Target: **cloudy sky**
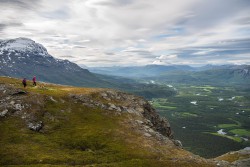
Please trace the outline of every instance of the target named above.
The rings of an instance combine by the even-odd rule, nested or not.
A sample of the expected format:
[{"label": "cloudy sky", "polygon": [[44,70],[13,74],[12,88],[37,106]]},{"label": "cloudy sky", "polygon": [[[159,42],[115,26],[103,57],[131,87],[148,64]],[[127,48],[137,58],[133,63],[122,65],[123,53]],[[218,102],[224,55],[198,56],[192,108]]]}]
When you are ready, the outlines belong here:
[{"label": "cloudy sky", "polygon": [[191,65],[214,64],[250,64],[250,0],[0,0],[0,39],[8,39],[20,37],[25,37],[30,38],[43,45],[48,49],[49,53],[55,57],[69,60],[79,64],[84,64],[88,66],[110,66],[119,65],[123,66],[153,64],[187,64]]}]

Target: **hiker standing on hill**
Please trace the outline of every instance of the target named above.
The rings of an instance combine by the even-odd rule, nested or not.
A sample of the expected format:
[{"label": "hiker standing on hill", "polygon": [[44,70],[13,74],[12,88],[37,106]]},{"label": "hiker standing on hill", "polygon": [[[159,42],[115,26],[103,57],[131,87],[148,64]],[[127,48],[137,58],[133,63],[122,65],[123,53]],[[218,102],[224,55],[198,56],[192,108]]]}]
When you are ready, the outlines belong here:
[{"label": "hiker standing on hill", "polygon": [[34,76],[32,80],[33,80],[33,85],[36,86],[36,76]]},{"label": "hiker standing on hill", "polygon": [[24,87],[25,88],[26,88],[27,84],[26,78],[25,77],[22,81],[22,83]]}]

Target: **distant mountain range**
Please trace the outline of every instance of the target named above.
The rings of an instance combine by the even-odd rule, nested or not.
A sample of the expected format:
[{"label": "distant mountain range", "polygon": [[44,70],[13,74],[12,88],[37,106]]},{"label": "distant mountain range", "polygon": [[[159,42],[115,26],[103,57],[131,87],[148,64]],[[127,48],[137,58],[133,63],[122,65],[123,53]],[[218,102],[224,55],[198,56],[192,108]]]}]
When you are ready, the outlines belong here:
[{"label": "distant mountain range", "polygon": [[250,65],[224,65],[218,66],[212,65],[208,65],[201,67],[193,67],[186,65],[167,65],[169,66],[159,65],[133,66],[129,67],[107,67],[91,68],[85,69],[86,65],[82,68],[76,64],[66,60],[56,59],[49,54],[44,46],[30,39],[24,38],[15,38],[17,39],[5,40],[0,40],[0,75],[7,76],[30,79],[35,75],[39,81],[44,81],[54,83],[71,85],[75,86],[96,87],[103,87],[116,88],[129,91],[136,90],[140,87],[142,87],[148,90],[152,87],[144,85],[147,84],[164,83],[212,84],[250,84]]},{"label": "distant mountain range", "polygon": [[177,71],[169,73],[165,73],[161,75],[154,78],[155,79],[159,81],[169,82],[186,83],[198,84],[197,83],[203,84],[224,85],[242,84],[246,85],[250,85],[250,66],[248,65],[224,65],[222,66],[216,66],[211,68],[198,71],[187,71],[177,72]]},{"label": "distant mountain range", "polygon": [[71,85],[80,86],[103,87],[110,87],[109,83],[102,80],[92,73],[67,60],[62,60],[52,57],[42,45],[30,39],[24,38],[16,38],[18,39],[4,40],[0,41],[0,75],[5,76],[18,77],[30,79],[35,75],[39,81],[44,81],[54,83]]},{"label": "distant mountain range", "polygon": [[168,66],[160,65],[147,65],[145,66],[139,66],[121,67],[116,67],[118,66],[110,67],[104,67],[88,68],[90,71],[95,73],[107,75],[118,76],[126,77],[139,78],[154,76],[157,76],[166,72],[173,71],[192,71],[196,70],[195,68],[185,65],[172,65]]},{"label": "distant mountain range", "polygon": [[247,65],[207,65],[200,67],[193,67],[186,65],[147,65],[143,66],[133,66],[121,67],[117,66],[111,67],[96,67],[88,68],[90,71],[95,73],[107,75],[119,76],[133,78],[141,78],[159,76],[163,75],[170,72],[170,73],[175,72],[184,72],[182,71],[189,72],[195,72],[211,70],[223,70],[229,69],[242,70],[244,71],[241,71],[247,75],[249,74],[248,68],[250,67]]},{"label": "distant mountain range", "polygon": [[139,79],[146,81],[156,81],[156,83],[174,83],[197,84],[245,84],[245,85],[250,83],[250,65],[208,65],[200,67],[194,67],[183,65],[170,65],[166,66],[162,65],[145,65],[147,66],[133,67],[109,67],[93,68],[89,68],[90,71],[101,74],[109,75],[126,77],[130,78]]}]

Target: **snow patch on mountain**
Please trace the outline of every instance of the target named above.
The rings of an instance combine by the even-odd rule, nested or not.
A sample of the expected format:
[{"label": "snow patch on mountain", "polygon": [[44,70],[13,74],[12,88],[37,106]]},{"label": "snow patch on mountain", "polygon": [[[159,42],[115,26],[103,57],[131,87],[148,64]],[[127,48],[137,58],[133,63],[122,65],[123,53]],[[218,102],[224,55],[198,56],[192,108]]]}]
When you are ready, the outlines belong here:
[{"label": "snow patch on mountain", "polygon": [[32,53],[43,56],[50,56],[48,53],[46,48],[40,44],[30,39],[26,38],[15,38],[17,39],[5,40],[0,41],[0,53],[3,54],[5,50],[6,51],[10,53],[15,53],[15,55],[19,55],[18,54],[17,52],[28,53]]}]

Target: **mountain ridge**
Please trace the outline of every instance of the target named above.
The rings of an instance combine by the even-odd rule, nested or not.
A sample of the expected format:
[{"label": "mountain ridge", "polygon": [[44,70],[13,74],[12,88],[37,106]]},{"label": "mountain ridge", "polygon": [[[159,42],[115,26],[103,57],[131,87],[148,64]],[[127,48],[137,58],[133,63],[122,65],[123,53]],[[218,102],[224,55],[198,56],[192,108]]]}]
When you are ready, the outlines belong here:
[{"label": "mountain ridge", "polygon": [[86,69],[83,69],[77,65],[67,60],[63,60],[57,59],[53,57],[48,53],[46,48],[32,40],[27,38],[15,38],[17,39],[5,40],[0,41],[0,75],[6,76],[26,78],[31,78],[35,75],[39,81],[43,81],[71,85],[77,86],[106,87],[111,84],[98,78],[95,74],[91,73]]}]

